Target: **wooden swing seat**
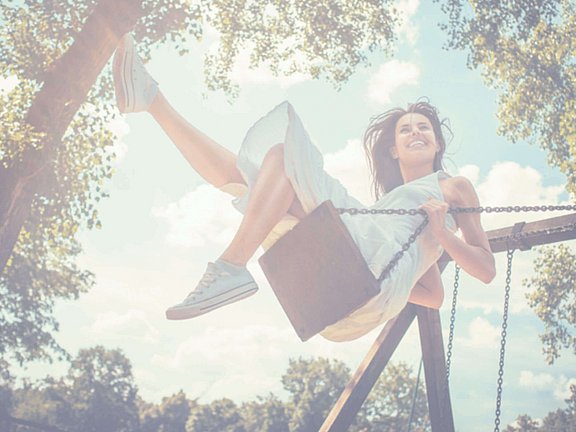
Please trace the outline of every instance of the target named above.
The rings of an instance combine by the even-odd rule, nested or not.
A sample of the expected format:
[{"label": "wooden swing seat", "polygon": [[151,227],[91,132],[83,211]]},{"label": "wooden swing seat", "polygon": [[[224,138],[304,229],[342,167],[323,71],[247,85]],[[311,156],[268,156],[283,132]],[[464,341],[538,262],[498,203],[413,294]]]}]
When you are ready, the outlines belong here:
[{"label": "wooden swing seat", "polygon": [[363,305],[380,291],[379,285],[331,201],[325,201],[282,237],[263,254],[259,260],[260,265],[274,292],[300,339],[304,341],[345,317],[353,311]]}]

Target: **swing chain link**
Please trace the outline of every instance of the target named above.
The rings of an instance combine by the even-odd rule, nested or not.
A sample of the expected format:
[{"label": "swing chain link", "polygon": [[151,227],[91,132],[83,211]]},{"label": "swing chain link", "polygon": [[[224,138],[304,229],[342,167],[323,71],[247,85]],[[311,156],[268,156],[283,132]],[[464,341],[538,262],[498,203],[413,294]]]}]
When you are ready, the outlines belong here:
[{"label": "swing chain link", "polygon": [[391,272],[397,264],[401,259],[404,254],[416,240],[425,228],[428,222],[428,216],[424,213],[424,218],[420,225],[416,229],[410,236],[406,242],[402,245],[401,250],[395,253],[390,261],[382,271],[380,276],[377,280],[380,285],[384,280]]},{"label": "swing chain link", "polygon": [[504,304],[503,318],[502,322],[501,341],[498,376],[497,383],[497,392],[495,416],[495,425],[494,432],[500,432],[500,425],[501,405],[504,368],[504,361],[507,332],[508,322],[507,324],[511,282],[512,262],[514,251],[516,249],[508,249],[507,254],[507,261],[506,280]]},{"label": "swing chain link", "polygon": [[425,214],[425,211],[421,209],[393,209],[395,208],[387,209],[374,209],[364,208],[360,209],[356,208],[338,208],[337,211],[341,214],[347,213],[351,215],[365,215],[369,214],[374,215],[378,214],[393,215],[412,215]]},{"label": "swing chain link", "polygon": [[[415,208],[410,209],[396,208],[373,209],[367,208],[336,208],[338,214],[363,215],[423,215],[424,219],[407,241],[402,245],[401,250],[395,253],[391,260],[383,270],[377,280],[380,285],[386,277],[387,277],[401,259],[404,254],[415,241],[425,228],[428,222],[428,218],[427,214],[423,209]],[[496,213],[509,212],[548,211],[571,210],[576,211],[576,205],[537,205],[533,206],[505,206],[491,207],[487,206],[471,207],[456,207],[448,209],[448,213],[452,214],[467,213]],[[515,240],[526,236],[519,233],[514,236]]]},{"label": "swing chain link", "polygon": [[[533,206],[499,206],[493,207],[489,206],[469,207],[455,207],[448,210],[449,214],[470,213],[494,213],[531,212],[560,211],[565,210],[576,211],[576,205],[535,205]],[[369,214],[374,215],[378,214],[391,215],[412,215],[425,214],[425,211],[421,209],[398,209],[392,208],[388,209],[350,208],[338,208],[337,211],[341,214],[347,213],[351,215],[365,215]]]},{"label": "swing chain link", "polygon": [[457,299],[458,289],[459,289],[460,271],[461,269],[459,265],[455,263],[454,287],[453,291],[451,311],[450,314],[450,318],[449,337],[447,346],[446,365],[446,369],[447,379],[449,379],[453,346],[453,341],[455,329]]}]

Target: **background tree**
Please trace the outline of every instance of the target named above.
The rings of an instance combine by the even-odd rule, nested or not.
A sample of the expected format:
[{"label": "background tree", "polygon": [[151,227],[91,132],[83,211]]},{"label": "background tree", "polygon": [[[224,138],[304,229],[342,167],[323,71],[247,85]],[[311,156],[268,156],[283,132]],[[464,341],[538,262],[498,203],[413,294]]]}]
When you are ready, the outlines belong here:
[{"label": "background tree", "polygon": [[[136,25],[135,34],[143,54],[147,58],[153,47],[167,42],[182,54],[186,53],[189,39],[198,39],[207,25],[220,33],[219,45],[205,60],[206,82],[209,89],[222,89],[232,96],[237,90],[230,78],[232,68],[241,52],[250,54],[251,66],[267,65],[274,73],[288,75],[301,71],[338,85],[346,80],[359,65],[368,64],[367,52],[378,50],[389,55],[395,39],[394,30],[399,19],[392,0],[370,1],[321,0],[316,2],[259,0],[245,1],[202,0],[192,3],[186,0],[67,0],[56,2],[32,0],[24,2],[0,2],[0,79],[15,78],[18,85],[10,92],[0,96],[0,259],[0,295],[4,300],[0,312],[0,369],[7,372],[11,360],[20,363],[65,354],[52,335],[59,327],[53,316],[54,302],[59,299],[75,298],[94,284],[93,275],[76,265],[76,257],[82,250],[75,238],[78,230],[99,227],[98,203],[103,198],[114,160],[114,136],[107,126],[117,113],[111,98],[113,94],[108,70],[96,79],[98,64],[85,72],[96,81],[87,95],[77,91],[68,75],[77,72],[66,65],[78,56],[69,55],[75,40],[86,28],[89,16],[100,7],[104,11],[100,22],[103,28],[117,17],[116,8],[126,4],[142,4],[143,16]],[[86,57],[102,55],[91,39],[75,47]],[[41,127],[33,129],[30,122],[32,107]],[[122,31],[114,27],[96,34],[98,41],[110,31]],[[76,113],[68,107],[83,105]],[[41,104],[35,102],[40,94],[44,95]]]},{"label": "background tree", "polygon": [[576,354],[576,257],[567,246],[562,244],[553,247],[543,248],[534,263],[535,276],[524,282],[528,288],[532,288],[532,292],[528,296],[529,303],[541,320],[545,323],[544,334],[540,335],[544,348],[546,359],[550,364],[559,357],[561,348],[571,348],[573,354]]},{"label": "background tree", "polygon": [[161,403],[157,405],[146,402],[142,400],[139,401],[140,432],[186,432],[186,424],[193,406],[195,406],[195,402],[190,401],[181,389],[179,392],[167,397],[163,397]]},{"label": "background tree", "polygon": [[65,399],[62,383],[56,381],[51,378],[34,383],[27,383],[20,388],[14,390],[13,395],[13,402],[9,414],[12,421],[8,423],[6,430],[11,432],[30,431],[34,431],[38,429],[25,427],[25,423],[32,422],[43,426],[48,429],[52,428],[61,430],[66,429],[74,425],[74,408],[70,402]]},{"label": "background tree", "polygon": [[10,417],[30,421],[67,431],[98,432],[130,432],[139,430],[138,411],[136,404],[137,390],[132,374],[130,361],[118,350],[108,350],[98,346],[89,349],[81,350],[73,361],[65,377],[56,380],[52,377],[12,390],[11,411],[7,413]]},{"label": "background tree", "polygon": [[289,423],[290,419],[286,405],[273,394],[270,394],[266,397],[257,397],[256,401],[249,402],[242,405],[241,410],[242,416],[244,420],[244,425],[247,432],[290,432]]},{"label": "background tree", "polygon": [[570,398],[566,400],[567,406],[565,409],[559,409],[553,412],[551,412],[543,419],[541,431],[544,432],[556,432],[576,430],[576,385],[571,385],[570,388],[571,394]]},{"label": "background tree", "polygon": [[[208,404],[202,404],[189,400],[182,391],[163,398],[159,404],[150,403],[138,398],[132,375],[130,363],[119,350],[105,350],[100,346],[79,352],[66,376],[60,379],[48,378],[16,388],[5,386],[0,394],[0,425],[3,418],[10,417],[70,432],[80,431],[197,432],[278,432],[318,430],[349,378],[348,368],[342,363],[321,358],[291,360],[283,379],[283,384],[290,394],[289,401],[283,402],[274,393],[239,405],[228,399],[216,400]],[[402,364],[390,364],[375,386],[350,430],[358,432],[406,430],[411,409],[415,380],[408,365]],[[417,398],[412,431],[428,431],[426,397],[422,387]],[[11,432],[29,432],[27,427],[5,422],[5,430]]]},{"label": "background tree", "polygon": [[514,425],[508,425],[505,430],[505,432],[538,432],[539,430],[538,422],[533,420],[530,416],[526,415],[520,415],[516,420]]},{"label": "background tree", "polygon": [[295,432],[318,430],[324,421],[331,408],[345,387],[350,377],[350,370],[343,362],[321,358],[305,360],[305,359],[290,359],[288,370],[282,377],[283,386],[290,394],[290,401],[288,405],[290,412],[290,419],[289,430]]},{"label": "background tree", "polygon": [[82,350],[73,361],[64,382],[67,386],[67,399],[74,405],[76,427],[72,429],[88,432],[117,431],[132,431],[138,427],[138,411],[136,403],[137,390],[132,373],[132,368],[129,360],[118,350],[108,350],[101,346]]},{"label": "background tree", "polygon": [[576,386],[571,384],[570,389],[571,394],[570,398],[566,400],[567,406],[565,409],[561,409],[548,413],[541,423],[541,425],[536,421],[532,419],[529,415],[522,415],[518,417],[514,425],[509,425],[504,432],[563,432],[576,430]]},{"label": "background tree", "polygon": [[238,407],[232,400],[223,398],[206,405],[198,405],[192,409],[186,427],[186,432],[247,432],[244,427],[244,423]]},{"label": "background tree", "polygon": [[9,430],[9,422],[6,420],[9,416],[12,409],[13,399],[11,383],[5,383],[0,386],[0,430]]},{"label": "background tree", "polygon": [[417,379],[413,375],[411,367],[404,363],[395,364],[391,363],[386,367],[358,414],[358,420],[351,430],[361,432],[376,432],[384,430],[392,432],[406,431],[412,414],[411,430],[415,432],[431,430],[428,415],[428,407],[424,382],[420,382],[413,410],[412,406]]},{"label": "background tree", "polygon": [[[499,133],[511,141],[527,140],[538,145],[547,152],[549,164],[560,169],[567,177],[566,189],[576,197],[576,93],[576,3],[572,0],[521,0],[501,2],[494,0],[483,1],[441,0],[442,7],[449,20],[442,25],[448,36],[447,48],[468,51],[468,67],[480,69],[487,84],[499,91],[498,111]],[[565,274],[570,271],[568,279],[575,280],[574,267],[566,258],[569,254],[568,249],[555,248],[547,250],[536,265],[539,269],[538,276],[530,282],[538,290],[530,296],[530,303],[547,328],[547,333],[543,336],[544,350],[549,363],[559,355],[558,348],[569,343],[576,350],[573,336],[562,334],[565,330],[574,333],[574,311],[576,307],[576,297],[565,291],[570,288],[561,277],[552,281],[552,263]],[[555,301],[556,311],[544,312],[544,305],[552,306]],[[543,264],[543,260],[548,264],[548,269]]]},{"label": "background tree", "polygon": [[513,142],[526,139],[539,145],[548,152],[550,164],[559,168],[568,178],[568,191],[576,192],[576,131],[573,119],[576,115],[576,66],[573,61],[576,50],[576,6],[572,0],[522,0],[503,2],[493,0],[481,1],[444,0],[441,5],[450,20],[442,26],[448,33],[447,48],[462,49],[468,51],[468,65],[472,68],[480,68],[486,83],[499,91],[499,107],[500,133]]}]

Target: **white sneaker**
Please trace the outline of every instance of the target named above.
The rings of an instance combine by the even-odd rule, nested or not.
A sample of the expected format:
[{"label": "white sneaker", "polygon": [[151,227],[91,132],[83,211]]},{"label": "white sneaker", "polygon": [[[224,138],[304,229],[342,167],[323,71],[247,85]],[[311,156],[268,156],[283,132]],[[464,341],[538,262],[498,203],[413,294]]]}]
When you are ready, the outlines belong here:
[{"label": "white sneaker", "polygon": [[136,51],[133,38],[128,34],[122,37],[114,55],[113,64],[113,75],[117,104],[120,112],[126,113],[146,111],[152,102],[158,91],[158,84],[150,75],[146,70]]},{"label": "white sneaker", "polygon": [[250,296],[257,292],[258,288],[254,280],[246,268],[238,269],[229,267],[225,264],[209,262],[204,275],[196,287],[182,302],[167,309],[166,314],[167,319],[174,320],[179,320],[192,318],[204,314],[213,310],[240,300]]}]

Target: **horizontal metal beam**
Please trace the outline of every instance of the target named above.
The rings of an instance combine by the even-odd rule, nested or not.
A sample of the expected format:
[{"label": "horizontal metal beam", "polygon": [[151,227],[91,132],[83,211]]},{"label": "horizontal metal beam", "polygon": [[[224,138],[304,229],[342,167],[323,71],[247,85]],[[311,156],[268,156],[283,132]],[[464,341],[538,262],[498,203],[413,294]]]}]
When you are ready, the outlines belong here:
[{"label": "horizontal metal beam", "polygon": [[[549,244],[576,239],[576,213],[555,217],[527,223],[521,222],[508,227],[487,231],[487,235],[490,243],[491,250],[495,253],[507,251],[509,249],[527,250],[535,246]],[[441,269],[453,259],[445,252],[439,260],[439,265]]]}]

